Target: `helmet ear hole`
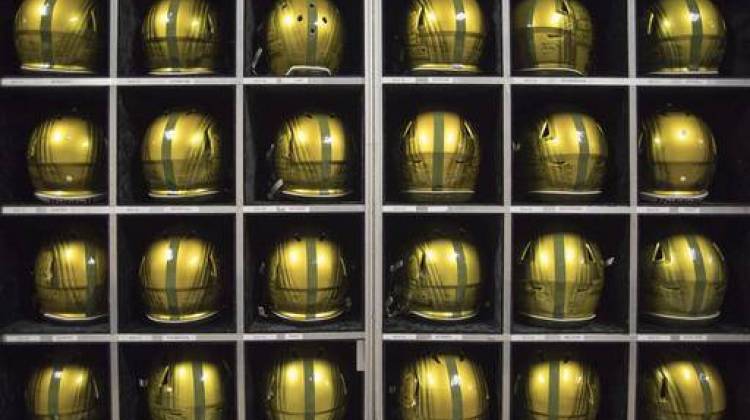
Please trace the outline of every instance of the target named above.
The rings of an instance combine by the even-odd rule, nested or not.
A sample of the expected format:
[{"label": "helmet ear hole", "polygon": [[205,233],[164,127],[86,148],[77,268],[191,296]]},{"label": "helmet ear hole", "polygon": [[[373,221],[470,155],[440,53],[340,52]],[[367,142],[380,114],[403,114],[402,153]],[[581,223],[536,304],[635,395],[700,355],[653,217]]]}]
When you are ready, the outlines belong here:
[{"label": "helmet ear hole", "polygon": [[661,243],[657,243],[654,250],[653,259],[654,262],[663,262],[667,259],[666,258],[663,247],[662,248]]},{"label": "helmet ear hole", "polygon": [[589,243],[585,243],[585,250],[586,250],[585,254],[587,259],[587,262],[592,263],[596,261],[593,251]]},{"label": "helmet ear hole", "polygon": [[666,400],[668,395],[668,382],[666,377],[663,377],[661,381],[660,389],[659,394],[661,400]]},{"label": "helmet ear hole", "polygon": [[540,130],[540,137],[545,140],[550,140],[552,139],[551,134],[551,130],[548,121],[544,121],[544,122]]},{"label": "helmet ear hole", "polygon": [[423,29],[424,29],[425,25],[425,15],[424,8],[420,8],[418,17],[417,22],[417,24],[418,28]]},{"label": "helmet ear hole", "polygon": [[567,15],[571,14],[571,8],[567,0],[562,0],[560,7],[560,12],[563,14]]}]

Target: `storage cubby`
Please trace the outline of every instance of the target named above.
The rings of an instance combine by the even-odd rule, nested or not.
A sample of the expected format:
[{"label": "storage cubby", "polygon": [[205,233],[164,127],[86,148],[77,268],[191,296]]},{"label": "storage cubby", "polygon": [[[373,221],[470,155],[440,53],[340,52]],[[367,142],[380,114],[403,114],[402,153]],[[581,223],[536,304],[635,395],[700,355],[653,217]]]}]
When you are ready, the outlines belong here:
[{"label": "storage cubby", "polygon": [[[364,308],[365,297],[364,254],[364,220],[362,214],[354,213],[332,214],[313,214],[302,218],[295,215],[274,214],[270,215],[247,215],[245,222],[246,241],[245,248],[245,323],[247,331],[252,333],[271,332],[359,331],[364,330],[366,318]],[[342,248],[347,268],[349,287],[347,298],[349,304],[344,313],[334,319],[325,321],[306,323],[293,322],[282,319],[270,312],[268,306],[269,301],[267,286],[269,275],[266,264],[276,242],[291,235],[305,232],[308,228],[325,232]]]},{"label": "storage cubby", "polygon": [[[118,330],[122,333],[227,333],[236,331],[236,306],[235,247],[234,215],[202,214],[176,217],[167,215],[139,216],[122,216],[118,218],[118,295],[119,321]],[[222,286],[222,290],[219,301],[219,312],[211,317],[203,320],[187,323],[159,323],[151,321],[146,317],[139,274],[139,270],[143,256],[151,243],[167,234],[179,234],[181,233],[192,234],[209,241],[215,246],[218,259],[218,273]]]}]

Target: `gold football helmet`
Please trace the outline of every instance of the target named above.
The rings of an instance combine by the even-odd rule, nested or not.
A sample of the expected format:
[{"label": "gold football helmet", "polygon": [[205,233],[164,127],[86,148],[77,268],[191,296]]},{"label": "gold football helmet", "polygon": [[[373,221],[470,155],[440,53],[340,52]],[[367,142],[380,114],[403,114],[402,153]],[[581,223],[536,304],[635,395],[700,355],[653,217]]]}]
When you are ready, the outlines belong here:
[{"label": "gold football helmet", "polygon": [[287,236],[276,243],[268,259],[266,269],[268,277],[267,285],[271,311],[276,315],[287,320],[306,322],[329,320],[339,316],[345,310],[349,280],[343,250],[337,242],[328,237],[325,232],[311,230]]},{"label": "gold football helmet", "polygon": [[149,190],[149,196],[156,199],[191,199],[206,198],[220,193],[222,145],[217,122],[211,115],[194,111],[182,111],[174,110],[161,115],[152,122],[148,128],[143,142],[141,154],[144,174]]},{"label": "gold football helmet", "polygon": [[452,352],[439,352],[420,357],[410,363],[402,370],[399,393],[399,407],[402,420],[436,420],[449,418],[456,420],[484,420],[488,418],[491,394],[481,366],[472,360],[461,354]]},{"label": "gold football helmet", "polygon": [[59,361],[54,361],[36,367],[32,372],[27,382],[25,397],[29,418],[33,420],[104,420],[103,402],[104,398],[100,390],[97,376],[91,367],[83,364]]},{"label": "gold football helmet", "polygon": [[717,244],[707,237],[699,234],[686,233],[673,235],[663,238],[647,246],[643,251],[641,258],[641,282],[644,299],[644,312],[655,319],[683,323],[697,323],[711,321],[719,317],[727,285],[727,268],[724,257]]},{"label": "gold football helmet", "polygon": [[70,202],[93,201],[103,195],[103,179],[106,178],[102,172],[104,152],[106,148],[104,133],[90,120],[74,116],[59,116],[45,120],[33,130],[27,148],[27,161],[29,174],[35,191],[35,196],[44,202]]},{"label": "gold football helmet", "polygon": [[421,113],[407,123],[402,133],[400,149],[402,192],[409,201],[426,202],[458,202],[470,200],[474,194],[478,176],[480,160],[480,147],[475,130],[470,122],[456,113],[443,111]]},{"label": "gold football helmet", "polygon": [[271,72],[276,75],[332,75],[336,73],[342,60],[345,31],[345,24],[337,6],[330,0],[277,0],[267,19],[266,26],[266,40]]},{"label": "gold football helmet", "polygon": [[37,253],[34,269],[34,284],[40,312],[44,317],[58,321],[88,321],[106,316],[107,312],[108,269],[106,248],[94,239],[79,235],[62,235],[43,244]]},{"label": "gold football helmet", "polygon": [[688,112],[674,111],[663,111],[655,115],[644,124],[639,137],[639,146],[644,190],[640,193],[643,198],[649,200],[684,201],[699,201],[706,197],[714,174],[717,155],[717,147],[711,128],[697,115]]},{"label": "gold football helmet", "polygon": [[220,364],[215,363],[207,358],[183,356],[173,358],[158,366],[152,370],[148,378],[147,391],[148,408],[151,420],[170,420],[175,419],[198,420],[222,420],[228,411],[225,407],[226,402],[224,370]]},{"label": "gold football helmet", "polygon": [[721,420],[724,416],[727,405],[725,388],[721,373],[714,365],[695,354],[683,352],[659,356],[659,361],[650,365],[643,377],[643,384],[642,389],[646,412],[649,420],[697,419]]},{"label": "gold football helmet", "polygon": [[220,276],[220,262],[218,253],[214,245],[205,239],[192,234],[181,234],[177,235],[165,235],[152,242],[142,259],[139,274],[148,318],[156,322],[165,323],[183,323],[206,319],[219,312],[223,281]]},{"label": "gold football helmet", "polygon": [[142,23],[142,34],[149,72],[153,75],[193,75],[214,73],[217,66],[217,57],[220,49],[219,40],[218,15],[211,1],[203,0],[155,0]]},{"label": "gold football helmet", "polygon": [[594,42],[592,18],[586,8],[579,0],[524,0],[514,8],[513,22],[515,67],[520,71],[547,74],[570,74],[584,76],[588,74]]},{"label": "gold football helmet", "polygon": [[22,70],[41,72],[76,73],[92,73],[96,65],[99,46],[99,33],[102,25],[98,11],[98,0],[23,0],[17,11],[15,18],[15,45]]},{"label": "gold football helmet", "polygon": [[605,177],[608,154],[608,146],[603,127],[591,116],[577,112],[554,112],[546,115],[536,121],[527,132],[522,142],[516,144],[521,156],[529,193],[543,200],[576,199],[591,199],[601,194]]},{"label": "gold football helmet", "polygon": [[604,271],[605,265],[600,249],[595,243],[576,233],[570,232],[553,232],[539,235],[527,243],[520,256],[520,276],[516,288],[517,303],[521,315],[533,321],[552,324],[577,323],[591,320],[596,317],[596,310],[604,285]]},{"label": "gold football helmet", "polygon": [[601,391],[599,375],[591,365],[575,357],[562,353],[555,352],[531,363],[520,373],[516,388],[516,393],[525,413],[524,419],[533,420],[551,420],[562,419],[595,420],[599,409]]},{"label": "gold football helmet", "polygon": [[326,356],[323,351],[309,348],[295,348],[280,358],[268,372],[265,383],[266,387],[265,409],[268,420],[286,420],[309,419],[341,420],[345,418],[348,399],[348,391],[343,371],[338,364]]},{"label": "gold football helmet", "polygon": [[273,151],[273,159],[277,178],[270,195],[275,196],[277,192],[286,197],[300,199],[328,199],[345,197],[351,193],[350,181],[350,171],[352,146],[342,121],[336,115],[321,113],[301,113],[284,122],[277,136]]},{"label": "gold football helmet", "polygon": [[480,4],[475,0],[412,0],[406,23],[406,44],[410,69],[414,72],[448,72],[475,73],[479,71],[478,64],[482,52],[485,36],[485,23]]},{"label": "gold football helmet", "polygon": [[645,53],[643,58],[650,73],[661,75],[696,75],[717,74],[725,52],[727,28],[720,11],[711,0],[658,0],[651,3],[644,16],[641,25]]}]

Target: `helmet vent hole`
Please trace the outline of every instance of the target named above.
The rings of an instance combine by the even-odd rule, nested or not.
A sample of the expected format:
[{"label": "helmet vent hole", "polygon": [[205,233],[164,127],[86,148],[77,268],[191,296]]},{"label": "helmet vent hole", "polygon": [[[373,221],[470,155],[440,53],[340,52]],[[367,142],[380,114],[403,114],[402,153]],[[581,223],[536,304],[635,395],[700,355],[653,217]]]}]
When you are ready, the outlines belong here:
[{"label": "helmet vent hole", "polygon": [[300,15],[297,17],[297,21],[300,22],[304,21],[303,20],[303,16],[301,15]]},{"label": "helmet vent hole", "polygon": [[322,17],[322,22],[325,24],[327,24],[327,19],[326,17]]},{"label": "helmet vent hole", "polygon": [[315,33],[315,28],[311,28],[310,31],[310,33]]},{"label": "helmet vent hole", "polygon": [[311,8],[315,8],[315,4],[314,3],[310,3],[309,6]]},{"label": "helmet vent hole", "polygon": [[305,114],[305,115],[308,119],[312,119],[312,115],[308,113],[309,114]]}]

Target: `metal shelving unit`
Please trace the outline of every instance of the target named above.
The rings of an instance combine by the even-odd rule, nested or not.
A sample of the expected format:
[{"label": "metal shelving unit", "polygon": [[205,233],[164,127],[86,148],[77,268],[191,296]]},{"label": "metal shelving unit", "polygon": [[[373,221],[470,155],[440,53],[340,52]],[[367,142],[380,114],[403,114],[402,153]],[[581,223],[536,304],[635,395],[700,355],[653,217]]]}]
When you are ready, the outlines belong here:
[{"label": "metal shelving unit", "polygon": [[[357,343],[357,368],[364,372],[364,420],[386,420],[386,402],[384,348],[388,343],[410,342],[425,343],[495,343],[502,353],[499,407],[499,419],[511,420],[513,348],[518,343],[620,343],[628,348],[627,419],[636,419],[638,347],[640,343],[750,343],[749,334],[645,334],[638,331],[637,255],[639,246],[639,217],[653,215],[749,215],[750,207],[742,205],[710,206],[660,206],[640,205],[638,199],[638,169],[636,151],[638,124],[637,96],[641,87],[660,86],[694,88],[729,87],[750,87],[750,79],[674,79],[637,77],[635,16],[637,0],[627,0],[628,22],[628,71],[625,77],[548,78],[513,76],[511,64],[511,0],[495,0],[500,6],[501,75],[470,77],[419,77],[386,75],[384,71],[383,7],[386,0],[364,0],[364,75],[351,77],[311,78],[245,77],[245,0],[236,0],[235,77],[178,78],[118,77],[118,3],[125,0],[110,0],[110,64],[108,77],[72,78],[38,78],[10,77],[0,78],[0,89],[101,86],[108,89],[109,193],[107,204],[94,206],[57,206],[11,205],[1,207],[2,217],[80,215],[105,215],[108,221],[110,276],[110,331],[102,334],[8,334],[0,336],[0,343],[17,345],[40,344],[104,343],[109,345],[112,419],[120,419],[119,393],[120,343],[175,343],[222,342],[236,346],[237,419],[250,419],[246,404],[244,371],[252,361],[246,360],[246,342],[344,341]],[[245,216],[256,214],[334,214],[354,213],[364,215],[364,327],[361,331],[300,333],[296,332],[246,333],[244,318],[245,257]],[[117,200],[117,160],[118,89],[124,86],[226,86],[235,88],[235,203],[231,205],[121,205]],[[363,204],[344,204],[248,203],[245,197],[245,125],[246,87],[277,86],[360,86],[364,93],[364,176]],[[235,331],[228,333],[135,334],[118,331],[118,309],[117,224],[122,215],[233,215],[235,226]],[[514,203],[512,192],[512,93],[516,86],[617,86],[627,90],[628,112],[628,149],[629,187],[627,203],[614,205],[531,205]],[[517,333],[513,331],[512,310],[513,223],[516,216],[540,214],[567,215],[615,215],[627,218],[629,258],[628,288],[630,305],[626,332],[613,334]],[[484,334],[459,333],[391,332],[384,330],[385,268],[384,237],[385,217],[395,215],[449,215],[471,216],[488,215],[502,222],[502,269],[498,283],[502,290],[500,332]],[[501,123],[502,193],[496,203],[449,205],[415,205],[386,202],[384,164],[386,158],[384,116],[385,88],[428,86],[495,86],[503,96],[495,115]]]}]

